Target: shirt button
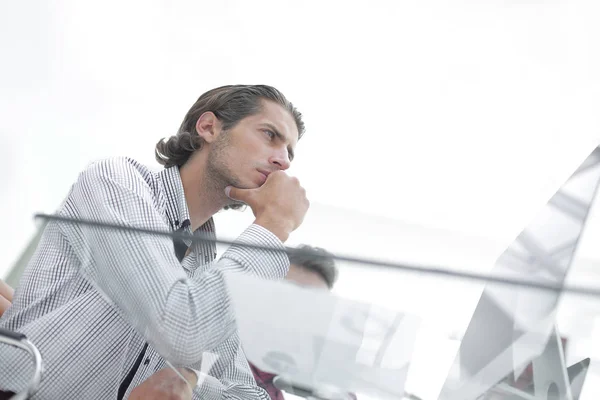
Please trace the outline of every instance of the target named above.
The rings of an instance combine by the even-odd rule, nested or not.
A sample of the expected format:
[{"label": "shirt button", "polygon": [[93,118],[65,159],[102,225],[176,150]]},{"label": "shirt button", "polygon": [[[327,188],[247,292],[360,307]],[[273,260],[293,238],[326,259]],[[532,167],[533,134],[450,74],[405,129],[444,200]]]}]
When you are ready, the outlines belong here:
[{"label": "shirt button", "polygon": [[144,362],[144,365],[148,365],[150,362],[150,358],[146,358]]}]

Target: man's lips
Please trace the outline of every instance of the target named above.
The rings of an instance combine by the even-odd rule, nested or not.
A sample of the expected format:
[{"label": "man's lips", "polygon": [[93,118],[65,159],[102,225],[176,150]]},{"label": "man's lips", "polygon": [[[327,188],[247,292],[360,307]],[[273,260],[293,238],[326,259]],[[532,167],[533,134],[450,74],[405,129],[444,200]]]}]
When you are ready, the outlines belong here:
[{"label": "man's lips", "polygon": [[258,168],[258,172],[263,176],[262,183],[264,183],[267,179],[270,173],[270,171],[259,169]]},{"label": "man's lips", "polygon": [[259,172],[262,174],[266,177],[268,177],[271,173],[272,171],[260,169],[258,169],[258,173]]}]

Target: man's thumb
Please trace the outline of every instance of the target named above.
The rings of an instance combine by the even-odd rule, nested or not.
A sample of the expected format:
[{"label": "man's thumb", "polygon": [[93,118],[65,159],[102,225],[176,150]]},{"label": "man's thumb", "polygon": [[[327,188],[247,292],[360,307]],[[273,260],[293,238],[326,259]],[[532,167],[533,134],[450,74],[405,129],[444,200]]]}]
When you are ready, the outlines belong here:
[{"label": "man's thumb", "polygon": [[242,189],[231,186],[227,186],[225,189],[226,196],[233,200],[247,204],[249,204],[248,202],[252,193],[252,189]]}]

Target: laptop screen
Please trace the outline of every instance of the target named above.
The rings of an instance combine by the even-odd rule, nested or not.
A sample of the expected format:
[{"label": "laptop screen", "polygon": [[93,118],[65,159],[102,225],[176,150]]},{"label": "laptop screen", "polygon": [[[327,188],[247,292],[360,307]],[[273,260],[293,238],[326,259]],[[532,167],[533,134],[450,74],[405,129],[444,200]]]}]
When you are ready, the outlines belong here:
[{"label": "laptop screen", "polygon": [[[542,353],[554,328],[555,313],[560,294],[559,290],[545,290],[494,284],[487,284],[467,329],[451,371],[442,390],[440,399],[475,399],[512,372],[517,378],[536,356]],[[532,283],[558,287],[562,286],[572,261],[600,180],[600,148],[596,148],[555,194],[516,239],[497,260],[492,270],[492,275],[513,278]]]}]

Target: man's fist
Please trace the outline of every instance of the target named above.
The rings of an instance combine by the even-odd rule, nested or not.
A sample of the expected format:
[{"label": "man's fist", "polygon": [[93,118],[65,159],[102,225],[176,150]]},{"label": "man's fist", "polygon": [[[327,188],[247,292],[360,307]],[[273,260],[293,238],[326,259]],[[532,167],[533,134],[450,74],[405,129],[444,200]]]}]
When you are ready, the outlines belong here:
[{"label": "man's fist", "polygon": [[289,234],[300,226],[309,207],[309,203],[305,190],[300,184],[297,178],[288,176],[284,171],[277,171],[270,174],[265,182],[261,187],[252,189],[243,189],[232,187],[225,188],[229,198],[242,202],[250,206],[256,218],[255,223],[264,227],[272,232],[283,241],[287,240]]},{"label": "man's fist", "polygon": [[192,389],[196,384],[197,378],[196,374],[183,368],[178,368],[179,373],[181,373],[190,384],[186,383],[172,368],[165,368],[155,373],[133,390],[128,398],[130,400],[192,400]]}]

